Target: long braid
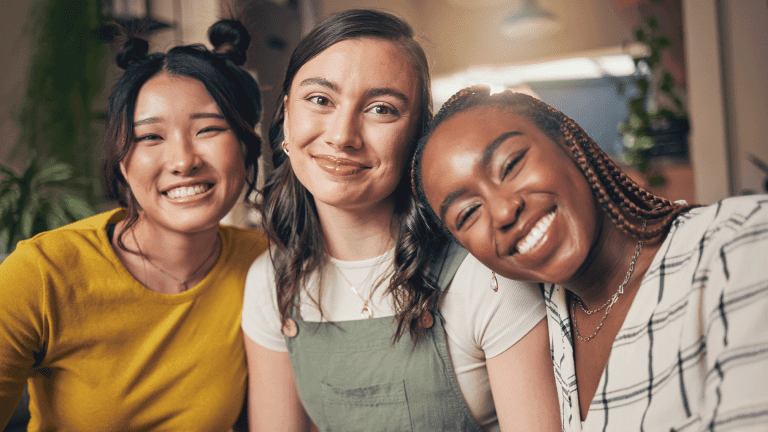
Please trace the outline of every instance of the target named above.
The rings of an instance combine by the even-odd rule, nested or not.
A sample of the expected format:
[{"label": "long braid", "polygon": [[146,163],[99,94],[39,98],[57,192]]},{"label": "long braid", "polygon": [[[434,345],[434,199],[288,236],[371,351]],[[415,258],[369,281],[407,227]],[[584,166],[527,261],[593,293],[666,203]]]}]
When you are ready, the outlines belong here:
[{"label": "long braid", "polygon": [[[487,106],[503,109],[528,118],[556,142],[562,141],[590,185],[596,200],[618,228],[623,232],[638,239],[649,240],[662,236],[667,232],[672,221],[681,212],[693,206],[674,203],[647,190],[630,178],[588,135],[577,123],[558,110],[531,96],[509,91],[491,95],[488,86],[473,86],[462,90],[452,96],[439,111],[429,129],[417,146],[412,165],[412,188],[423,203],[427,202],[423,189],[421,170],[421,159],[425,146],[435,129],[445,120],[458,113],[474,107]],[[433,218],[440,220],[432,209],[427,205]],[[647,230],[642,228],[644,220],[648,226]]]}]

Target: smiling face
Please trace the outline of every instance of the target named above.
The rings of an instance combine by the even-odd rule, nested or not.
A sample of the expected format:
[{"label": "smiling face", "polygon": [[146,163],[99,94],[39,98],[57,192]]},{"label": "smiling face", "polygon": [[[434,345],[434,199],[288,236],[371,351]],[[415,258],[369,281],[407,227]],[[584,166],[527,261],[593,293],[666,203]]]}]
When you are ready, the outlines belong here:
[{"label": "smiling face", "polygon": [[483,263],[505,277],[519,280],[563,283],[573,277],[586,260],[598,236],[603,215],[599,213],[589,185],[581,171],[561,144],[555,142],[527,118],[495,107],[476,107],[456,114],[440,124],[429,139],[422,157],[423,187],[429,203],[456,239]]},{"label": "smiling face", "polygon": [[240,194],[244,184],[245,170],[240,142],[220,111],[217,105],[201,82],[190,77],[159,74],[147,81],[139,91],[134,112],[134,137],[130,150],[120,165],[122,172],[143,212],[141,219],[169,230],[190,233],[216,228],[219,222],[233,206]]},{"label": "smiling face", "polygon": [[371,38],[346,40],[336,43],[302,66],[292,81],[290,91],[284,100],[285,111],[284,134],[293,170],[298,179],[314,197],[319,211],[325,206],[355,210],[368,210],[392,199],[392,194],[402,177],[413,140],[420,107],[418,78],[409,58],[402,48],[392,42]]}]

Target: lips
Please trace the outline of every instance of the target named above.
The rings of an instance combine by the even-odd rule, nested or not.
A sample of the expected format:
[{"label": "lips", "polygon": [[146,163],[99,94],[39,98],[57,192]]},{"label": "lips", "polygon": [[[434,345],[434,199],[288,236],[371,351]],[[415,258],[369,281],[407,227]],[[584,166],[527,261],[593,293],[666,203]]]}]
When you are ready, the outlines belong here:
[{"label": "lips", "polygon": [[516,248],[517,252],[522,255],[531,251],[543,240],[553,221],[556,213],[553,211],[539,219],[524,238],[517,243]]},{"label": "lips", "polygon": [[192,185],[175,187],[162,193],[172,199],[177,199],[202,194],[208,191],[212,185],[207,183],[200,183]]},{"label": "lips", "polygon": [[328,155],[324,155],[320,156],[315,156],[314,160],[319,167],[326,172],[332,175],[341,177],[355,175],[369,168],[369,167],[359,162],[350,159],[340,158]]}]

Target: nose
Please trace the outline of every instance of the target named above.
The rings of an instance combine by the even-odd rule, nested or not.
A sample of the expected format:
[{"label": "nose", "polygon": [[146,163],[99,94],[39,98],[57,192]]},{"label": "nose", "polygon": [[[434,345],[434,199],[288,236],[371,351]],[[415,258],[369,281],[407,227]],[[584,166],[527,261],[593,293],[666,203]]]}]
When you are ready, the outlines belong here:
[{"label": "nose", "polygon": [[489,204],[493,227],[497,230],[502,231],[506,231],[514,225],[518,219],[525,206],[525,201],[519,195],[516,194],[495,200]]},{"label": "nose", "polygon": [[361,118],[354,109],[338,109],[329,119],[329,123],[325,132],[325,142],[330,145],[340,150],[346,148],[360,149],[362,145],[361,128]]},{"label": "nose", "polygon": [[199,155],[196,147],[191,139],[181,134],[178,134],[166,140],[165,162],[167,170],[173,174],[182,175],[190,174],[202,166],[202,159]]}]

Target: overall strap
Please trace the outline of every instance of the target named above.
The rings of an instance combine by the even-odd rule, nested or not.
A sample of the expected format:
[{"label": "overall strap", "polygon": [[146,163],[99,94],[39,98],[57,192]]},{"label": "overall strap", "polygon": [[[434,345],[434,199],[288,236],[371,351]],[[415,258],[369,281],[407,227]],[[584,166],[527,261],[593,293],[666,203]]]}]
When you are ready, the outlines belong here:
[{"label": "overall strap", "polygon": [[440,291],[444,291],[451,282],[460,266],[469,252],[452,238],[432,262],[430,268],[430,274],[436,286]]}]

